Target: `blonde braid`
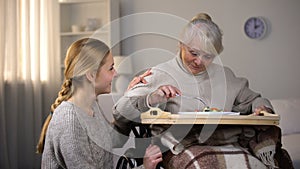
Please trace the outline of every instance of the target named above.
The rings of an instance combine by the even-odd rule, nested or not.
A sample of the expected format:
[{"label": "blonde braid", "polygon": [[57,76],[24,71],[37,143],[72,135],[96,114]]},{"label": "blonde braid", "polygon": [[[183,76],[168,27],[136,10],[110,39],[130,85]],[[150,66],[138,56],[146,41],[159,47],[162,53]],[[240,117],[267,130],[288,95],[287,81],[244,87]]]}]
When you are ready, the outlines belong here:
[{"label": "blonde braid", "polygon": [[51,112],[55,112],[53,111],[60,105],[62,101],[65,101],[69,99],[72,95],[72,82],[69,78],[68,80],[65,80],[62,86],[62,89],[59,91],[58,96],[54,103],[51,106]]},{"label": "blonde braid", "polygon": [[66,79],[68,80],[65,80],[62,86],[62,89],[59,91],[58,96],[54,103],[51,106],[51,112],[46,119],[43,125],[39,140],[37,146],[37,153],[42,153],[44,148],[44,144],[46,135],[47,129],[52,117],[52,114],[56,108],[57,107],[64,101],[68,100],[72,95],[72,83],[71,79]]}]

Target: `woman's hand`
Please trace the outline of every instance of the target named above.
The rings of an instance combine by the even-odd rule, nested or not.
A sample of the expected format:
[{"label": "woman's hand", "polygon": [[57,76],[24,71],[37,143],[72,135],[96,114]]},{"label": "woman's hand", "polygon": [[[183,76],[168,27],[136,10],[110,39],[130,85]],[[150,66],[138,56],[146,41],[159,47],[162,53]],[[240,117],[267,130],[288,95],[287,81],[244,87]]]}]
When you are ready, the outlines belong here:
[{"label": "woman's hand", "polygon": [[148,82],[143,78],[152,74],[151,69],[149,69],[141,75],[138,76],[133,78],[133,79],[129,84],[127,90],[127,91],[129,90],[137,84],[139,83],[143,83],[145,84]]},{"label": "woman's hand", "polygon": [[160,103],[165,103],[170,98],[176,97],[177,95],[181,95],[181,93],[179,89],[171,85],[162,85],[164,86],[160,86],[159,88],[149,95],[148,100],[148,102],[150,106],[154,106]]},{"label": "woman's hand", "polygon": [[265,106],[261,106],[256,108],[255,109],[253,113],[255,115],[261,115],[261,112],[264,111],[269,112],[267,113],[275,114],[273,110],[270,108]]},{"label": "woman's hand", "polygon": [[143,160],[143,164],[145,168],[146,169],[155,169],[158,163],[162,161],[162,154],[160,148],[158,146],[150,144],[146,150]]}]

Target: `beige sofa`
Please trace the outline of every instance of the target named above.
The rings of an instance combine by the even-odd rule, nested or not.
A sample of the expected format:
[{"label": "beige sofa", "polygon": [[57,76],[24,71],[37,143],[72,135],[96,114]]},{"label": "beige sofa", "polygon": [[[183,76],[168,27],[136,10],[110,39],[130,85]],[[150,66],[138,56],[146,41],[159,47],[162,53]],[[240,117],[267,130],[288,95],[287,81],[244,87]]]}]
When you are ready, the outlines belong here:
[{"label": "beige sofa", "polygon": [[287,150],[292,159],[293,163],[295,169],[299,168],[300,169],[300,99],[278,99],[276,100],[271,100],[271,102],[273,106],[276,113],[280,115],[280,122],[279,126],[281,127],[282,131],[282,140],[283,148]]}]

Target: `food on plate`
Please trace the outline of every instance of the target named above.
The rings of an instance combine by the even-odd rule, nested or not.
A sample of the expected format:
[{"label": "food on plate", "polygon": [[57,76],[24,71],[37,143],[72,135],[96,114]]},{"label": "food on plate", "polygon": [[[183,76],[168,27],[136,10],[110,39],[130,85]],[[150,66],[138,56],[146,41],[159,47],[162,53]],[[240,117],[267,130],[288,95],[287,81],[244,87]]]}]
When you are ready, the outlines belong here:
[{"label": "food on plate", "polygon": [[203,110],[203,112],[221,112],[222,110],[217,108],[213,108],[205,107]]}]

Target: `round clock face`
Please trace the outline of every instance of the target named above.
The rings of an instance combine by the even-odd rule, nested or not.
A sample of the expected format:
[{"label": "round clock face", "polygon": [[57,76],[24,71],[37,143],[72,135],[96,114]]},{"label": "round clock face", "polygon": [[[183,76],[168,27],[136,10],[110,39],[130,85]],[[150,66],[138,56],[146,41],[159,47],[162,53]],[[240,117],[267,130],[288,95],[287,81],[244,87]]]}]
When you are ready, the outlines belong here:
[{"label": "round clock face", "polygon": [[251,17],[245,22],[244,29],[245,33],[249,38],[254,39],[260,39],[264,37],[266,33],[267,27],[266,23],[263,18],[259,17]]}]

